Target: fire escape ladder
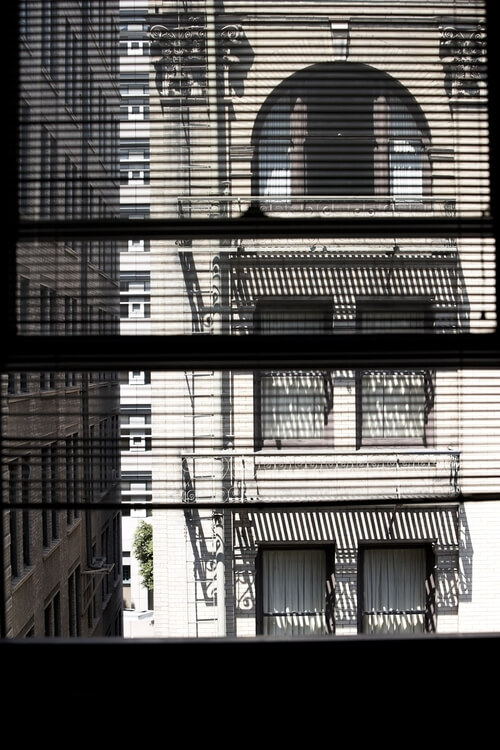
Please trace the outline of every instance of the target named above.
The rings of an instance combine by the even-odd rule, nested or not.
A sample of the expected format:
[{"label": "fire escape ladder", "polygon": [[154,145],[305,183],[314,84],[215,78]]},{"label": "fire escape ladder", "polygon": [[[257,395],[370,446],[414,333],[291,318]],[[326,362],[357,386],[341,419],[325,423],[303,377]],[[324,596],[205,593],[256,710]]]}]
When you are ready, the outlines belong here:
[{"label": "fire escape ladder", "polygon": [[217,496],[217,489],[221,480],[218,464],[213,458],[212,454],[216,446],[217,436],[216,422],[219,416],[216,406],[217,388],[218,381],[215,371],[196,371],[185,375],[187,382],[191,405],[192,439],[192,455],[190,459],[185,460],[185,467],[186,477],[189,476],[189,485],[191,493],[191,500],[198,502],[214,500]]}]

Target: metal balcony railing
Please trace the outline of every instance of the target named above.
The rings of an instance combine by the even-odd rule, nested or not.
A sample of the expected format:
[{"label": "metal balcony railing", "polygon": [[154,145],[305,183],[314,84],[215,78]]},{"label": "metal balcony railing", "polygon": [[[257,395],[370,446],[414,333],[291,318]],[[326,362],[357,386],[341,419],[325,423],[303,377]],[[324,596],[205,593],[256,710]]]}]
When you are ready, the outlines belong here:
[{"label": "metal balcony railing", "polygon": [[461,454],[457,451],[423,451],[332,453],[276,452],[240,453],[227,452],[213,453],[186,453],[181,456],[183,501],[189,503],[233,502],[238,503],[263,503],[326,502],[444,498],[448,499],[457,497],[460,490],[459,466]]}]

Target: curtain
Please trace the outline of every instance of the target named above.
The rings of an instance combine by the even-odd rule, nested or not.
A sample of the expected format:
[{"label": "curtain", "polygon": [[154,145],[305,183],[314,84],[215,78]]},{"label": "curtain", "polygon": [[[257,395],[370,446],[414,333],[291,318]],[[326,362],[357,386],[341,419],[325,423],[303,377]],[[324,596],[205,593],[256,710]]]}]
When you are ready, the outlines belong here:
[{"label": "curtain", "polygon": [[291,636],[322,635],[326,632],[325,623],[325,588],[326,566],[324,550],[271,550],[263,552],[263,596],[264,634]]},{"label": "curtain", "polygon": [[422,145],[419,132],[413,116],[404,104],[397,99],[391,97],[390,104],[390,195],[403,197],[409,196],[421,198],[423,191]]},{"label": "curtain", "polygon": [[375,98],[373,108],[374,135],[375,139],[374,166],[374,193],[377,195],[387,196],[389,194],[388,177],[388,131],[389,109],[387,99],[384,95],[380,95]]},{"label": "curtain", "polygon": [[267,116],[263,126],[259,142],[259,191],[261,195],[289,195],[291,182],[290,171],[290,113],[287,99],[280,99],[272,108]]},{"label": "curtain", "polygon": [[394,549],[366,550],[364,554],[364,587],[363,632],[372,634],[424,632],[425,626],[425,591],[426,557],[424,548],[414,549]]},{"label": "curtain", "polygon": [[291,137],[291,152],[290,156],[291,168],[291,190],[292,194],[297,195],[305,194],[306,192],[305,144],[305,140],[307,135],[307,110],[306,105],[301,97],[297,97],[292,110],[290,119]]}]

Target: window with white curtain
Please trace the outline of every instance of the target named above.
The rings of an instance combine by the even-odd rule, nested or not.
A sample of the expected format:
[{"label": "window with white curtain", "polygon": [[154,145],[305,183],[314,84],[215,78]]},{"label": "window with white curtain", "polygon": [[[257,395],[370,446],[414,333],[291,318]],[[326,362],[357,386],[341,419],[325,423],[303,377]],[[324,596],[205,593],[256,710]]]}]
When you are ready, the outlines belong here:
[{"label": "window with white curtain", "polygon": [[426,547],[402,548],[394,547],[366,549],[362,551],[362,601],[361,624],[363,633],[375,635],[395,633],[407,634],[424,632],[432,628],[432,587],[428,584],[432,579],[428,570],[427,551]]},{"label": "window with white curtain", "polygon": [[327,551],[322,548],[307,548],[303,549],[270,549],[261,551],[260,601],[261,611],[260,632],[266,635],[279,636],[320,636],[326,634],[331,626],[331,614],[329,610],[327,591]]}]

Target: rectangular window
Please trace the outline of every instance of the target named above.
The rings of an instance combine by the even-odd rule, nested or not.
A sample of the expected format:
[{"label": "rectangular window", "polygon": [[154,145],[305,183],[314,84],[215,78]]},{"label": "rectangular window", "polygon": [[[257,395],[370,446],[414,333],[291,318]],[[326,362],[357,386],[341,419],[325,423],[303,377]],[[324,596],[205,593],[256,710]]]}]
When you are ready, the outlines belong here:
[{"label": "rectangular window", "polygon": [[48,603],[45,607],[44,614],[45,631],[44,634],[47,637],[56,637],[61,635],[61,611],[60,594],[58,591],[53,598]]},{"label": "rectangular window", "polygon": [[[41,448],[41,499],[43,504],[48,505],[55,505],[57,498],[57,485],[56,481],[57,467],[57,457],[56,446],[55,443]],[[44,547],[50,546],[58,537],[58,510],[45,508],[42,512],[42,539]]]},{"label": "rectangular window", "polygon": [[321,302],[307,298],[306,300],[290,296],[286,298],[262,300],[257,303],[254,318],[254,332],[263,335],[286,334],[320,334],[330,331],[332,327],[333,311],[331,299],[327,298]]},{"label": "rectangular window", "polygon": [[57,177],[56,173],[57,157],[57,146],[55,137],[44,127],[42,127],[41,134],[41,155],[40,168],[41,172],[40,191],[40,214],[42,218],[48,218],[53,219],[57,204]]},{"label": "rectangular window", "polygon": [[66,19],[65,40],[65,54],[64,77],[64,85],[65,103],[69,107],[74,111],[78,104],[78,42],[77,37],[71,26],[70,22]]},{"label": "rectangular window", "polygon": [[65,182],[64,186],[65,190],[64,201],[65,218],[70,220],[77,218],[77,207],[78,203],[77,199],[78,171],[76,166],[67,155],[65,161]]},{"label": "rectangular window", "polygon": [[400,200],[421,198],[423,194],[423,159],[424,149],[411,114],[401,101],[394,97],[389,97],[389,115],[390,129],[389,136],[389,182],[390,194]]},{"label": "rectangular window", "polygon": [[31,533],[30,512],[27,507],[30,500],[30,479],[31,473],[30,456],[26,456],[22,458],[21,481],[21,499],[24,505],[22,513],[22,540],[23,562],[24,567],[31,565]]},{"label": "rectangular window", "polygon": [[41,284],[40,289],[40,334],[51,335],[55,333],[56,322],[55,315],[56,295],[55,290]]},{"label": "rectangular window", "polygon": [[[153,374],[153,397],[161,392],[165,398],[154,412],[155,444],[154,461],[150,461],[161,500],[171,505],[181,501],[181,492],[164,492],[164,480],[181,483],[183,452],[201,453],[205,448],[217,470],[193,474],[201,505],[227,498],[237,498],[258,508],[265,500],[265,472],[281,490],[280,475],[292,484],[301,502],[317,502],[313,487],[316,480],[347,485],[343,478],[355,474],[359,465],[340,455],[355,448],[354,421],[359,417],[359,444],[408,441],[418,445],[428,445],[435,383],[430,368],[441,356],[440,346],[450,362],[455,362],[455,352],[467,351],[469,337],[454,342],[404,336],[418,325],[392,326],[392,311],[378,312],[371,330],[397,333],[403,346],[396,351],[389,335],[377,350],[366,336],[351,337],[358,293],[388,295],[396,288],[402,296],[410,289],[424,289],[431,295],[440,283],[450,310],[460,304],[465,312],[463,330],[495,330],[494,265],[492,218],[488,176],[487,91],[483,61],[464,72],[454,55],[462,43],[445,38],[444,17],[420,9],[415,18],[403,10],[396,17],[396,27],[386,29],[387,11],[382,7],[379,19],[367,5],[370,16],[365,18],[361,3],[356,10],[356,22],[348,26],[343,8],[336,20],[332,4],[324,5],[316,20],[308,9],[290,7],[290,17],[275,19],[266,38],[268,20],[256,10],[249,25],[245,20],[242,38],[221,46],[222,33],[210,46],[211,61],[207,73],[214,76],[206,102],[189,101],[189,96],[167,96],[167,89],[177,90],[177,73],[186,82],[190,65],[170,69],[167,58],[172,49],[165,38],[151,67],[145,60],[127,63],[130,77],[137,66],[150,71],[143,74],[151,77],[153,101],[151,131],[140,122],[122,131],[151,136],[154,189],[123,190],[128,202],[121,205],[122,217],[135,218],[136,222],[115,222],[120,197],[99,156],[110,157],[117,80],[107,76],[112,70],[112,28],[118,18],[113,16],[118,3],[76,2],[73,15],[66,3],[50,2],[33,4],[43,12],[43,34],[29,47],[22,42],[21,90],[33,105],[33,112],[22,115],[23,122],[33,129],[31,165],[22,167],[24,182],[32,186],[32,194],[41,199],[41,222],[21,221],[15,271],[30,275],[32,304],[24,316],[21,299],[19,333],[25,316],[31,332],[67,334],[55,343],[45,336],[42,348],[25,337],[19,341],[7,336],[6,366],[16,370],[19,363],[44,363],[32,373],[42,370],[43,388],[55,385],[48,371],[57,367],[72,372],[81,364],[95,363],[96,376],[83,372],[79,394],[63,393],[62,398],[80,397],[79,401],[59,401],[54,394],[45,394],[39,404],[27,399],[7,399],[6,411],[18,409],[30,414],[37,412],[43,424],[36,446],[58,438],[62,458],[67,435],[79,430],[81,499],[91,504],[107,486],[107,471],[119,463],[110,463],[108,454],[109,432],[101,427],[95,450],[91,447],[94,427],[117,402],[101,388],[106,366],[117,369],[142,368],[170,368],[178,364],[181,369],[224,368],[209,392],[195,393],[168,375],[162,385],[160,372]],[[151,325],[139,325],[157,335],[148,338],[81,336],[76,340],[61,319],[65,307],[61,297],[78,299],[79,333],[104,335],[112,329],[106,315],[118,305],[118,291],[98,272],[106,269],[106,252],[104,244],[110,235],[127,242],[130,250],[146,252],[151,238],[155,301]],[[333,445],[329,439],[332,419],[333,385],[342,381],[335,393],[335,405],[340,413],[349,416],[349,424],[340,427],[335,447],[339,452],[326,467],[317,469],[314,459],[297,461],[293,470],[278,467],[278,462],[267,464],[252,455],[254,409],[258,423],[255,432],[260,447]],[[252,329],[252,312],[255,300],[265,289],[279,290],[280,294],[293,294],[331,295],[330,329],[333,309],[340,334],[324,344],[322,313],[313,314],[301,309],[295,298],[288,309],[266,309],[257,303],[256,325]],[[68,87],[75,72],[74,56],[68,35],[67,65],[64,70],[64,20],[66,11],[85,51],[81,76],[78,67],[77,101],[83,105],[83,122],[76,122],[64,106],[64,82]],[[259,217],[257,196],[261,191],[271,196],[288,195],[290,206],[299,195],[316,197],[297,220],[277,222],[271,217]],[[315,50],[313,66],[296,66],[292,53],[276,67],[276,59],[272,59],[272,34],[284,37],[290,31],[291,42]],[[489,492],[485,477],[490,476],[490,463],[477,469],[481,440],[488,441],[492,425],[484,412],[478,419],[481,435],[473,434],[474,456],[461,461],[460,467],[473,465],[478,484],[464,482],[468,492],[480,485]],[[396,198],[422,193],[427,179],[422,162],[432,171],[431,189],[425,197],[426,215],[395,217]],[[403,91],[399,77],[418,92],[418,103],[409,92],[405,99],[412,108],[396,108],[389,119],[388,101],[375,112],[374,99],[379,92]],[[393,274],[390,257],[394,236],[406,234],[412,245],[413,263],[408,263],[400,275]],[[233,284],[240,297],[232,297],[231,256],[237,253],[257,258],[255,264],[265,269],[265,273],[242,275]],[[78,167],[78,207],[83,223],[44,221],[48,218],[75,219],[76,211],[68,210],[75,200],[74,184],[66,185],[66,203],[62,180],[71,181],[70,170],[64,175],[64,155],[67,151]],[[279,583],[278,564],[267,558],[266,567],[272,571],[266,590],[266,618],[279,617],[282,609],[275,610],[273,600],[276,591],[288,585]],[[19,477],[24,500],[33,485],[32,504],[39,499],[40,455],[38,447],[33,454],[33,477]],[[51,279],[57,296],[54,309],[38,307],[38,287],[42,280]],[[422,39],[432,40],[426,52],[409,61],[405,59],[416,28],[422,32]],[[485,18],[481,2],[477,7],[457,11],[458,37],[470,19],[476,21]],[[277,550],[299,571],[312,577],[317,564],[293,557],[294,550]],[[239,331],[263,334],[255,345],[255,337],[232,336],[228,345],[225,335],[230,331],[230,318],[237,308],[241,323]],[[395,479],[401,466],[395,462],[380,463],[396,494],[401,488]],[[298,593],[290,606],[304,618],[318,611],[315,601],[296,602]],[[400,45],[391,47],[395,55],[388,64],[379,42],[397,34]],[[143,311],[145,317],[150,315],[149,301],[141,300],[139,292],[124,314]],[[249,374],[254,362],[263,371],[254,381],[251,374],[233,378],[231,370],[240,366]],[[169,26],[173,17],[164,3],[149,21],[164,20]],[[345,45],[330,38],[338,19],[346,30]],[[129,428],[127,434],[134,448],[146,443],[145,429],[139,434]],[[436,282],[430,290],[425,268],[431,258],[437,269]],[[471,362],[489,361],[487,356],[474,354],[474,343],[463,360],[465,368]],[[99,542],[99,520],[84,538],[86,553],[95,538]],[[222,32],[225,21],[239,20],[217,12],[212,24]],[[71,253],[64,241],[66,234],[82,247],[82,253]],[[280,91],[296,98],[283,110],[284,96],[276,106],[272,103]],[[302,472],[315,477],[302,494],[298,480]],[[87,38],[88,18],[85,14],[80,28],[77,7],[92,15],[91,33]],[[468,435],[461,422],[449,431],[460,440]],[[350,205],[348,218],[335,222],[328,219],[334,211],[341,213]],[[192,263],[179,264],[179,256],[191,246]],[[319,500],[332,508],[338,496],[324,493]],[[50,62],[55,56],[57,80],[48,81]],[[100,133],[100,155],[94,143],[87,141],[93,127],[95,137]],[[179,50],[186,56],[194,49],[185,37]],[[127,106],[140,108],[138,114],[146,112],[143,102],[125,100]],[[146,178],[146,168],[132,162],[128,167]],[[74,496],[70,470],[67,479],[68,503]],[[189,216],[202,219],[191,232],[186,222]],[[302,274],[289,269],[286,258],[293,257]],[[491,396],[486,384],[477,400],[483,403]],[[240,221],[236,214],[251,202],[251,211]],[[443,392],[443,424],[447,418],[445,404],[454,398]],[[142,467],[134,454],[123,467]],[[40,550],[38,527],[33,535],[33,549]],[[58,467],[58,479],[64,488],[65,466]],[[359,387],[353,390],[355,368],[360,368]],[[375,502],[370,480],[365,482],[370,502]],[[30,422],[21,425],[31,446]],[[385,150],[383,166],[375,158],[382,145]],[[201,493],[204,482],[213,486],[212,495]],[[439,444],[448,449],[444,429]],[[484,47],[480,42],[475,50],[482,59]],[[195,458],[198,468],[205,469],[204,459]],[[97,26],[97,7],[105,25]],[[22,29],[28,23],[23,4]],[[323,201],[324,194],[336,197],[336,201]],[[358,50],[363,49],[362,62],[356,62]],[[279,500],[292,501],[284,490]],[[64,382],[62,373],[55,378],[58,386]],[[99,269],[87,261],[99,258]],[[211,119],[219,112],[222,116],[220,123]],[[447,87],[453,87],[454,97],[447,96]],[[470,404],[465,406],[468,415],[475,410]],[[230,28],[228,40],[239,30]],[[321,222],[314,220],[314,213],[321,213]],[[420,125],[416,133],[414,111]],[[81,515],[82,527],[89,512]],[[88,466],[89,458],[95,459],[93,468]],[[253,85],[261,73],[261,85]],[[300,343],[292,335],[303,334]],[[69,448],[69,464],[75,461]],[[224,103],[231,101],[229,115]],[[132,193],[142,203],[133,203]],[[325,539],[320,535],[303,539]],[[12,321],[16,311],[8,310]],[[62,573],[66,584],[67,566]],[[212,127],[206,128],[208,114]],[[24,559],[29,561],[29,545]],[[273,261],[277,255],[286,261]],[[41,48],[43,65],[37,51]],[[56,11],[58,26],[53,24]],[[241,404],[243,415],[236,412]],[[292,465],[282,460],[282,467]],[[276,347],[271,339],[276,334]]]},{"label": "rectangular window", "polygon": [[362,574],[362,606],[360,616],[361,631],[366,634],[377,635],[396,633],[420,633],[434,629],[434,587],[432,569],[432,557],[429,550],[424,547],[393,548],[375,548],[362,550],[361,570]]},{"label": "rectangular window", "polygon": [[434,406],[434,390],[433,377],[430,371],[404,371],[375,371],[362,373],[359,378],[360,402],[360,437],[359,444],[364,445],[382,442],[395,443],[405,443],[428,446],[431,441],[430,417]]},{"label": "rectangular window", "polygon": [[[432,416],[434,405],[434,374],[428,370],[405,370],[396,371],[378,371],[360,372],[357,379],[358,403],[358,447],[382,443],[395,444],[429,445],[432,441]],[[362,333],[379,333],[387,331],[394,333],[416,333],[433,328],[434,321],[430,301],[424,298],[409,299],[386,298],[357,299],[357,326]]]},{"label": "rectangular window", "polygon": [[280,448],[283,444],[324,440],[327,436],[328,416],[331,411],[331,388],[329,375],[324,373],[311,371],[312,372],[267,372],[258,377],[257,388],[260,392],[260,433],[263,445],[270,445]]},{"label": "rectangular window", "polygon": [[54,70],[56,63],[56,10],[54,0],[46,0],[42,4],[42,15],[41,19],[42,23],[41,36],[41,56],[42,64],[53,77]]},{"label": "rectangular window", "polygon": [[[256,434],[261,446],[274,447],[327,440],[331,437],[332,424],[329,418],[333,405],[333,393],[330,373],[322,371],[286,371],[264,372],[255,374],[256,414]],[[254,318],[254,331],[262,335],[287,334],[313,334],[328,331],[332,326],[332,308],[331,299],[319,303],[312,300],[291,297],[286,299],[268,299],[257,302]]]},{"label": "rectangular window", "polygon": [[81,635],[81,591],[80,570],[79,565],[68,578],[68,615],[69,635],[72,637],[76,637]]},{"label": "rectangular window", "polygon": [[19,30],[20,36],[25,36],[23,37],[29,38],[30,34],[30,15],[28,12],[28,0],[19,0]]},{"label": "rectangular window", "polygon": [[[12,509],[9,514],[10,526],[10,554],[11,574],[13,578],[19,576],[19,546],[18,523],[18,512]],[[20,467],[17,461],[9,462],[9,501],[11,504],[19,502],[19,471]]]},{"label": "rectangular window", "polygon": [[[434,330],[434,317],[431,300],[425,297],[416,297],[410,299],[390,294],[385,297],[357,297],[356,302],[357,329],[363,334],[386,333],[420,333]],[[389,291],[394,272],[394,267],[399,263],[404,263],[398,257],[399,246],[394,245],[391,250],[391,261],[386,271],[385,288]]]},{"label": "rectangular window", "polygon": [[30,201],[32,195],[32,191],[30,179],[33,155],[32,152],[32,138],[31,107],[25,102],[21,102],[21,110],[19,140],[19,205],[20,213],[28,215],[32,207]]},{"label": "rectangular window", "polygon": [[18,329],[20,334],[25,334],[29,332],[30,317],[30,282],[28,278],[20,277],[19,286],[19,316]]},{"label": "rectangular window", "polygon": [[257,629],[261,634],[277,636],[314,636],[323,635],[333,630],[332,593],[332,580],[331,549],[319,548],[295,549],[264,549],[260,551],[258,562],[258,618]]},{"label": "rectangular window", "polygon": [[[41,284],[40,289],[40,312],[39,316],[40,324],[40,335],[53,335],[56,331],[56,295],[55,290]],[[39,382],[41,391],[54,390],[56,377],[54,371],[40,371]]]},{"label": "rectangular window", "polygon": [[66,498],[68,505],[66,516],[68,525],[72,524],[78,517],[79,513],[78,509],[73,509],[71,506],[79,501],[79,491],[78,468],[79,464],[78,449],[78,435],[74,434],[66,438],[65,443],[65,480]]}]

